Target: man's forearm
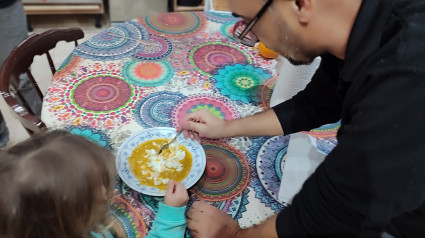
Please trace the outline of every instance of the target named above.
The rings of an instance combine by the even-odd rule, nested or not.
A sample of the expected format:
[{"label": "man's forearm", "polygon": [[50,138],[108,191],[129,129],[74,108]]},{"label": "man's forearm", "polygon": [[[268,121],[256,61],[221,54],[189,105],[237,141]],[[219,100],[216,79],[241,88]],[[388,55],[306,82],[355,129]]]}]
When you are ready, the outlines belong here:
[{"label": "man's forearm", "polygon": [[239,119],[231,121],[227,121],[226,130],[229,132],[227,137],[248,136],[268,136],[283,135],[283,131],[279,121],[273,109],[270,109],[254,115]]},{"label": "man's forearm", "polygon": [[266,220],[266,221],[258,225],[253,225],[255,226],[245,229],[241,230],[236,237],[237,238],[260,238],[258,237],[265,238],[278,238],[278,236],[276,230],[276,221],[277,215],[274,215]]}]

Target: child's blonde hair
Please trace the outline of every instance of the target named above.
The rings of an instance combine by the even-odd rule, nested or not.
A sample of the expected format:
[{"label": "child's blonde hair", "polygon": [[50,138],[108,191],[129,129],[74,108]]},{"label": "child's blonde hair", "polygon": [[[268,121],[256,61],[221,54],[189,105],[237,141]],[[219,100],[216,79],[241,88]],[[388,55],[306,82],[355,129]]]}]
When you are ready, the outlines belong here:
[{"label": "child's blonde hair", "polygon": [[89,231],[96,228],[100,224],[104,222],[107,211],[107,198],[112,193],[116,174],[114,164],[114,157],[110,151],[78,135],[73,135],[63,131],[55,131],[35,136],[24,142],[0,153],[0,187],[3,191],[0,197],[0,237],[17,237],[21,238],[32,237],[36,238],[55,237],[84,237],[89,235]]}]

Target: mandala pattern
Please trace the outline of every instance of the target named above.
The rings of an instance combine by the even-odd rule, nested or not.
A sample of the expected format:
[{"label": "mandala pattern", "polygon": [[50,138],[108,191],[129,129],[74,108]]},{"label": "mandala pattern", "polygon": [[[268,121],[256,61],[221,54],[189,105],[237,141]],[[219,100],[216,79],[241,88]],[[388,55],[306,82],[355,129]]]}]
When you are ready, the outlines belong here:
[{"label": "mandala pattern", "polygon": [[262,185],[272,198],[279,202],[278,197],[282,176],[282,172],[284,160],[284,155],[286,154],[289,143],[290,136],[276,136],[269,139],[263,144],[258,153],[256,164],[257,174],[260,181]]},{"label": "mandala pattern", "polygon": [[261,103],[264,108],[268,109],[270,108],[270,104],[271,96],[277,80],[278,78],[277,76],[270,79],[265,82],[261,89]]},{"label": "mandala pattern", "polygon": [[261,86],[265,81],[271,77],[271,75],[260,68],[255,67],[251,65],[243,65],[237,64],[235,65],[229,65],[223,68],[218,70],[218,73],[214,77],[216,81],[215,85],[220,91],[222,95],[226,95],[231,99],[237,101],[241,101],[245,103],[256,102],[260,101]]},{"label": "mandala pattern", "polygon": [[[53,76],[52,84],[49,88],[46,94],[43,107],[48,108],[47,111],[52,119],[49,125],[54,124],[61,125],[89,126],[95,128],[109,129],[128,124],[131,122],[134,117],[133,114],[137,101],[154,91],[150,88],[144,87],[134,87],[131,90],[133,96],[128,98],[128,100],[123,107],[119,107],[115,110],[112,110],[107,113],[103,111],[93,111],[85,109],[75,103],[74,96],[74,92],[77,86],[88,80],[100,80],[96,77],[111,79],[112,85],[108,89],[117,89],[122,88],[124,91],[119,92],[124,98],[129,96],[124,94],[128,87],[132,88],[119,77],[121,71],[123,66],[119,63],[106,62],[89,64],[84,62],[84,65],[80,65],[65,77],[61,77]],[[90,102],[88,95],[81,95],[82,101]],[[116,102],[110,105],[106,105],[106,109],[111,108],[111,105],[120,105]],[[107,98],[108,90],[106,90],[104,95],[99,95]],[[84,106],[95,104],[95,102],[91,102]],[[101,86],[94,83],[94,88]],[[126,86],[120,84],[127,84]]]},{"label": "mandala pattern", "polygon": [[132,88],[122,79],[117,77],[107,76],[95,76],[87,79],[76,85],[71,96],[75,104],[82,109],[89,111],[100,112],[107,112],[121,108],[125,106],[131,99],[133,95]]},{"label": "mandala pattern", "polygon": [[246,211],[246,205],[249,203],[247,197],[248,199],[248,192],[249,191],[245,190],[237,196],[232,199],[224,201],[217,201],[212,203],[212,205],[216,207],[230,215],[232,218],[236,220],[241,218],[243,213]]},{"label": "mandala pattern", "polygon": [[67,57],[67,58],[57,70],[54,76],[55,78],[59,78],[67,75],[68,74],[77,67],[81,60],[81,58],[73,54]]},{"label": "mandala pattern", "polygon": [[231,104],[227,103],[225,99],[208,95],[195,95],[197,96],[188,97],[179,101],[175,107],[172,112],[172,122],[174,127],[177,127],[182,118],[183,118],[189,113],[194,112],[201,109],[204,109],[221,118],[227,120],[231,120],[235,119],[239,117],[239,115],[237,111]]},{"label": "mandala pattern", "polygon": [[148,41],[152,44],[148,44],[142,45],[141,49],[133,56],[136,58],[142,60],[158,60],[166,57],[171,53],[173,48],[171,42],[164,37],[160,36],[152,35],[150,35]]},{"label": "mandala pattern", "polygon": [[324,125],[316,129],[314,129],[306,133],[312,136],[317,138],[321,138],[336,137],[337,132],[341,125],[341,123],[339,120],[338,122]]},{"label": "mandala pattern", "polygon": [[[258,172],[254,171],[251,175],[251,180],[250,187],[252,187],[255,192],[256,198],[260,200],[266,207],[270,207],[276,214],[285,207],[280,203],[273,197],[269,194],[275,193],[275,191],[267,191],[267,188],[264,187],[261,180],[264,180],[264,175],[260,178]],[[271,139],[267,137],[257,137],[252,140],[252,145],[249,149],[247,153],[247,157],[249,161],[251,167],[257,168],[257,159],[259,155],[264,155],[267,151],[261,151],[265,143]],[[276,172],[276,166],[269,162],[273,159],[273,155],[271,155],[268,160],[268,165],[261,167],[266,167],[269,174],[268,177],[274,177],[275,180],[278,176],[279,172]],[[288,144],[283,144],[281,150],[276,149],[278,143],[273,143],[274,151],[270,154],[274,154],[274,158],[276,161],[277,157],[284,156],[284,148],[288,146]],[[268,157],[267,155],[263,157]],[[276,183],[278,182],[274,180]]]},{"label": "mandala pattern", "polygon": [[191,62],[199,71],[203,73],[211,76],[215,74],[219,69],[227,65],[240,64],[246,64],[250,63],[249,57],[242,51],[233,46],[216,43],[208,43],[194,48],[191,54],[190,58]]},{"label": "mandala pattern", "polygon": [[193,34],[197,32],[205,26],[205,20],[203,19],[203,15],[191,12],[174,12],[170,13],[165,13],[159,14],[155,16],[149,16],[145,17],[145,23],[152,29],[160,33],[162,33],[180,36],[186,36],[189,34]]},{"label": "mandala pattern", "polygon": [[319,151],[327,155],[335,148],[338,143],[335,137],[328,137],[326,138],[318,138],[316,142],[318,151]]},{"label": "mandala pattern", "polygon": [[341,121],[340,121],[333,123],[324,125],[316,129],[306,132],[307,134],[316,138],[316,140],[317,150],[325,154],[329,154],[338,144],[338,140],[336,139],[336,135],[338,131],[341,126]]},{"label": "mandala pattern", "polygon": [[183,94],[166,91],[161,91],[149,95],[144,98],[140,101],[136,107],[135,116],[138,123],[145,128],[156,127],[172,127],[172,111],[175,107],[178,101],[184,98]]},{"label": "mandala pattern", "polygon": [[75,54],[83,58],[97,60],[115,60],[130,57],[142,49],[143,45],[142,41],[148,41],[149,33],[141,25],[134,21],[116,24],[109,29],[98,34],[82,44],[79,45],[74,51]]},{"label": "mandala pattern", "polygon": [[227,13],[215,12],[211,11],[209,12],[205,12],[205,16],[206,16],[208,20],[219,23],[224,23],[230,21],[237,21],[241,19],[233,17],[231,13]]},{"label": "mandala pattern", "polygon": [[110,137],[106,135],[103,131],[98,129],[92,128],[88,126],[70,126],[66,128],[70,133],[78,135],[83,136],[89,140],[98,144],[101,146],[106,148],[112,151],[113,148],[112,143]]},{"label": "mandala pattern", "polygon": [[[144,237],[147,231],[146,226],[142,218],[138,212],[129,204],[123,199],[119,197],[114,197],[108,209],[110,214],[111,223],[114,224],[109,230],[109,235],[119,235],[116,237],[122,237],[133,238]],[[114,237],[112,236],[101,236],[104,237]]]},{"label": "mandala pattern", "polygon": [[230,21],[225,23],[220,27],[220,31],[222,35],[231,40],[234,40],[233,33],[234,26],[236,22],[237,21]]},{"label": "mandala pattern", "polygon": [[124,199],[143,216],[144,221],[148,231],[151,228],[157,212],[158,212],[158,203],[163,201],[163,197],[155,197],[144,195],[133,190],[127,185],[119,179],[119,180],[115,187],[122,194]]},{"label": "mandala pattern", "polygon": [[142,62],[134,60],[131,60],[125,64],[122,72],[126,80],[134,84],[138,85],[142,87],[150,87],[159,86],[167,82],[172,78],[174,74],[174,70],[171,65],[171,64],[166,61]]},{"label": "mandala pattern", "polygon": [[210,201],[224,201],[239,195],[247,186],[249,179],[249,167],[244,154],[227,144],[216,141],[205,141],[203,144],[207,159],[207,165],[204,174],[199,181],[191,190],[199,199]]}]

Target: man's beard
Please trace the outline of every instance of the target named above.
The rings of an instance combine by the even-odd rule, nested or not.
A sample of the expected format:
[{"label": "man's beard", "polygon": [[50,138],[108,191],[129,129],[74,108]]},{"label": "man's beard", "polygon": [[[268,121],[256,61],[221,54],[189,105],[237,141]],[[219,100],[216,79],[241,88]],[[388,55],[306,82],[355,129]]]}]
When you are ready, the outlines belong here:
[{"label": "man's beard", "polygon": [[303,42],[302,42],[301,38],[290,31],[286,27],[286,31],[284,34],[285,28],[285,24],[281,24],[281,29],[279,37],[281,44],[292,44],[291,49],[292,47],[293,56],[289,56],[287,52],[283,52],[283,49],[276,52],[281,55],[287,59],[290,63],[297,66],[300,65],[308,65],[312,63],[316,57],[321,55],[323,52],[319,50],[308,49],[307,45]]},{"label": "man's beard", "polygon": [[285,57],[291,64],[296,66],[303,65],[308,65],[312,63],[314,59],[315,58],[310,58],[303,60],[297,60],[290,57]]},{"label": "man's beard", "polygon": [[293,50],[294,48],[297,50],[294,50],[296,53],[297,58],[290,56],[286,53],[282,52],[277,52],[284,57],[292,64],[296,66],[303,65],[308,65],[312,63],[317,56],[321,55],[322,54],[318,52],[320,51],[312,51],[306,50],[306,47],[303,47],[302,45],[300,46],[293,46]]}]

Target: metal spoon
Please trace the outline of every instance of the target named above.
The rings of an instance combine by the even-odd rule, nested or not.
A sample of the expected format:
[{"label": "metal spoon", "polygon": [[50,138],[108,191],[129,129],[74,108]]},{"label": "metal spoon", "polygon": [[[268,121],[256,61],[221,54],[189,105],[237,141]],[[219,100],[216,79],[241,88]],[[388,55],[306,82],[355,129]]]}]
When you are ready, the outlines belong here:
[{"label": "metal spoon", "polygon": [[182,131],[178,133],[177,133],[170,142],[166,143],[163,144],[158,151],[157,155],[159,155],[164,149],[168,149],[169,145],[174,142],[177,138],[182,132]]}]

